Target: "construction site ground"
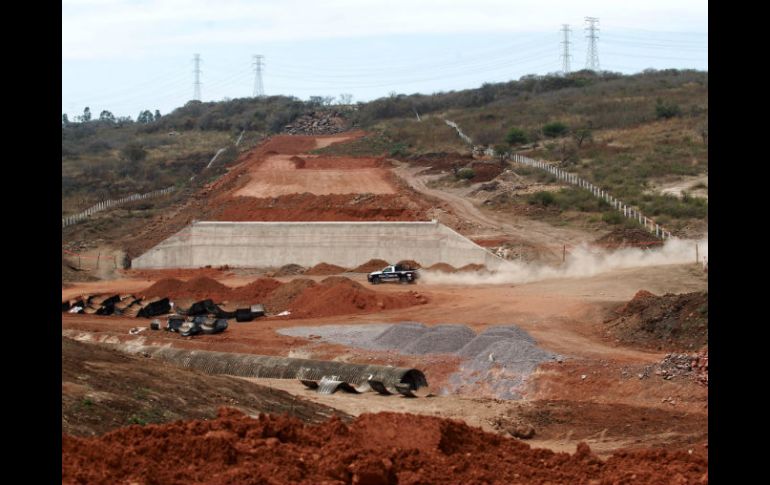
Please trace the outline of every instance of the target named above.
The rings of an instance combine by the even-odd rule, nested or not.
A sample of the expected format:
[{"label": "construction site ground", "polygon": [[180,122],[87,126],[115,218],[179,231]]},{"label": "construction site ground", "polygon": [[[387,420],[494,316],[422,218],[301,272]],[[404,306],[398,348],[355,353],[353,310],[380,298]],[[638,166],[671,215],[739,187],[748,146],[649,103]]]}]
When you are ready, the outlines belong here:
[{"label": "construction site ground", "polygon": [[[184,338],[172,332],[146,330],[137,335],[128,334],[131,328],[148,326],[148,319],[62,313],[63,352],[62,397],[66,433],[85,435],[100,434],[127,424],[214,416],[216,405],[233,405],[250,414],[287,411],[310,422],[335,413],[344,418],[379,411],[397,411],[463,420],[469,425],[507,436],[512,426],[531,426],[535,432],[528,445],[573,453],[579,441],[587,442],[595,454],[605,458],[620,450],[648,448],[678,450],[704,457],[708,446],[708,387],[688,378],[664,379],[643,370],[661,361],[670,350],[625,344],[606,333],[607,314],[644,290],[657,294],[707,291],[708,280],[700,265],[691,263],[614,269],[591,276],[548,279],[521,284],[440,284],[420,281],[415,285],[369,285],[363,272],[341,274],[382,299],[411,292],[416,301],[404,307],[372,308],[320,317],[269,316],[246,323],[232,322],[224,333]],[[461,194],[428,188],[419,170],[382,158],[359,159],[309,155],[309,150],[361,136],[357,133],[331,136],[276,136],[246,155],[227,174],[194,197],[148,223],[145,228],[124,242],[127,252],[135,257],[194,220],[427,220],[435,217],[470,238],[490,241],[517,241],[544,256],[538,259],[557,266],[561,257],[559,246],[594,241],[603,235],[492,213]],[[526,382],[526,391],[520,400],[500,399],[482,391],[446,392],[448,380],[463,363],[455,354],[402,355],[396,352],[370,350],[277,333],[284,328],[410,322],[431,326],[448,323],[463,324],[478,332],[490,327],[514,324],[529,333],[541,348],[564,357],[561,361],[541,364]],[[143,359],[90,350],[95,344],[163,345],[184,348],[414,367],[423,370],[434,395],[426,398],[314,393],[295,381],[211,376]],[[125,270],[113,267],[111,271],[94,272],[95,281],[69,281],[62,284],[62,300],[89,294],[138,294],[163,279],[190,280],[206,276],[232,289],[266,276],[267,270],[227,268],[175,270]],[[88,416],[95,403],[117,403],[124,413]],[[319,286],[328,276],[298,275],[274,277],[282,284],[309,278]],[[159,416],[144,404],[152,395],[169,410]],[[168,394],[193,405],[165,402]],[[137,389],[145,389],[141,397],[129,397]]]}]

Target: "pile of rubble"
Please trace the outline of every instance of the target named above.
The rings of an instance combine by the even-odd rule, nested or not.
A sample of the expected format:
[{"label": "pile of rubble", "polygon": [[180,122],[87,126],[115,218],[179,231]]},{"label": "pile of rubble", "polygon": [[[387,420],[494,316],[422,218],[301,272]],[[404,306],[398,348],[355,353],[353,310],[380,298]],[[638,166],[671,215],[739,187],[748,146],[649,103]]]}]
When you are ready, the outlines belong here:
[{"label": "pile of rubble", "polygon": [[669,380],[678,377],[691,377],[701,384],[708,385],[708,350],[694,354],[683,354],[669,353],[665,357],[656,367],[654,373],[664,379]]},{"label": "pile of rubble", "polygon": [[666,380],[671,380],[677,378],[690,378],[701,384],[708,386],[708,351],[707,349],[694,354],[674,353],[667,354],[661,362],[651,365],[645,366],[642,373],[638,374],[639,379],[648,378],[652,375],[658,376]]},{"label": "pile of rubble", "polygon": [[345,131],[349,128],[349,124],[344,118],[341,112],[336,111],[317,111],[303,115],[284,127],[284,132],[290,134],[306,135],[327,134],[335,134]]}]

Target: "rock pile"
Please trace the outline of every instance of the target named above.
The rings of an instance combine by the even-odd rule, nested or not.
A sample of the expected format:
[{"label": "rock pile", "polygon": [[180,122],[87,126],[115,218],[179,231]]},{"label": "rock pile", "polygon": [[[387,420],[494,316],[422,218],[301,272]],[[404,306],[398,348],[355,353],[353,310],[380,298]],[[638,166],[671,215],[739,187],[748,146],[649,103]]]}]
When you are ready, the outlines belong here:
[{"label": "rock pile", "polygon": [[689,377],[694,379],[701,384],[708,385],[708,350],[694,354],[686,354],[668,353],[660,363],[655,366],[654,374],[660,376],[664,379],[669,380],[678,377]]},{"label": "rock pile", "polygon": [[337,111],[317,111],[303,115],[284,127],[284,132],[289,134],[304,135],[331,134],[335,134],[345,131],[349,128],[349,124],[344,118],[341,112]]}]

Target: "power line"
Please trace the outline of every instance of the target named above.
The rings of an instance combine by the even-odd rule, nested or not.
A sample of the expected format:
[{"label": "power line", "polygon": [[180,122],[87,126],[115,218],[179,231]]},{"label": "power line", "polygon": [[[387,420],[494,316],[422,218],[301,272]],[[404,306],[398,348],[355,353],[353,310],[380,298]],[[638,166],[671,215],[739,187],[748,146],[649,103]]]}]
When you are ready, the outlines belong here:
[{"label": "power line", "polygon": [[588,32],[587,39],[589,39],[586,62],[586,69],[594,71],[599,71],[600,67],[597,47],[596,43],[598,39],[597,31],[599,30],[597,26],[599,19],[594,17],[585,17],[585,21],[588,25],[586,29]]},{"label": "power line", "polygon": [[570,64],[569,43],[570,45],[569,36],[570,31],[569,24],[562,24],[563,41],[561,43],[563,46],[562,55],[561,53],[562,63],[562,70],[564,74],[568,74],[570,71]]}]

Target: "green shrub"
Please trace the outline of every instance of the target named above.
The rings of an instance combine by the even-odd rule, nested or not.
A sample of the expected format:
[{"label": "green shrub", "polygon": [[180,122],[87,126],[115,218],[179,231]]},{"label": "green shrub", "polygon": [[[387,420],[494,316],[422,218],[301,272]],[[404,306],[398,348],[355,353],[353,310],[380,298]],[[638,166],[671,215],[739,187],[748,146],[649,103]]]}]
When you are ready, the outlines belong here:
[{"label": "green shrub", "polygon": [[542,129],[545,136],[551,138],[562,136],[568,133],[569,129],[568,129],[567,125],[561,122],[552,122],[544,125]]},{"label": "green shrub", "polygon": [[555,201],[555,197],[552,192],[544,191],[540,191],[533,194],[529,197],[528,201],[530,205],[537,205],[548,206],[552,205]]},{"label": "green shrub", "polygon": [[671,103],[666,103],[659,99],[657,102],[655,110],[656,112],[656,117],[659,119],[667,119],[682,115],[681,114],[681,108],[677,104]]},{"label": "green shrub", "polygon": [[521,129],[514,127],[508,131],[505,140],[510,146],[524,144],[528,143],[528,138],[525,132]]},{"label": "green shrub", "polygon": [[606,223],[615,225],[620,224],[624,221],[624,217],[619,212],[613,211],[605,212],[602,216],[602,220]]},{"label": "green shrub", "polygon": [[475,177],[475,172],[473,169],[469,168],[463,168],[458,171],[456,175],[457,178],[463,180],[467,180],[471,179]]}]

